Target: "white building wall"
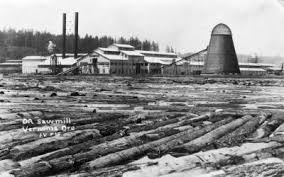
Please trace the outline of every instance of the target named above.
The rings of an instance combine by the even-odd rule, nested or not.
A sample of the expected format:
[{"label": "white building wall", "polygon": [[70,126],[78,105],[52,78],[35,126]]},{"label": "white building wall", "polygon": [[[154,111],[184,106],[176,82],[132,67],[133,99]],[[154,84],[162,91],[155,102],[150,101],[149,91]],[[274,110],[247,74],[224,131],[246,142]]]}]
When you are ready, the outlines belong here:
[{"label": "white building wall", "polygon": [[97,65],[99,73],[100,74],[110,74],[110,61],[107,59],[101,56],[100,55],[97,59]]},{"label": "white building wall", "polygon": [[22,73],[26,73],[26,74],[30,73],[34,73],[38,72],[39,73],[42,69],[41,67],[39,70],[38,65],[39,65],[45,60],[41,59],[23,59],[22,62]]}]

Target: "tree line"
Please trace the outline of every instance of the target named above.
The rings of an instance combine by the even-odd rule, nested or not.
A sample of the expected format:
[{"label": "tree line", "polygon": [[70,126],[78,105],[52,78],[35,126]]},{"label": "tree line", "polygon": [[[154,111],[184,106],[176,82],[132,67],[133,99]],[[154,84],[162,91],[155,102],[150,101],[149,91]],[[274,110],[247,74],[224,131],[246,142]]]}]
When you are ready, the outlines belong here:
[{"label": "tree line", "polygon": [[[47,49],[48,41],[51,41],[56,44],[56,52],[60,53],[62,50],[62,35],[58,35],[52,34],[48,32],[42,32],[30,30],[19,30],[9,29],[7,30],[0,30],[0,60],[7,59],[20,59],[28,55],[48,55]],[[157,42],[149,40],[141,40],[137,37],[123,38],[125,37],[114,38],[110,36],[94,36],[86,34],[84,37],[79,36],[78,43],[78,52],[83,53],[90,53],[95,49],[99,47],[106,47],[114,43],[129,44],[135,47],[136,50],[159,51],[159,45]],[[66,35],[66,53],[73,53],[74,35]]]}]

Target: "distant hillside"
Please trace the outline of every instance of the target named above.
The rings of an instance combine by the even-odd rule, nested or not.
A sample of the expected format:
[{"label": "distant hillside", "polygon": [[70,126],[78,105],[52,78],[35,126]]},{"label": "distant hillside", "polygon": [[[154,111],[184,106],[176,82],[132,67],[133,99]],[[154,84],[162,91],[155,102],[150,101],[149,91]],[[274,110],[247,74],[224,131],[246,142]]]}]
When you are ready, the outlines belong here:
[{"label": "distant hillside", "polygon": [[[56,45],[56,52],[62,51],[62,36],[53,34],[46,32],[41,32],[30,30],[21,30],[17,31],[13,29],[6,30],[0,30],[0,62],[6,59],[20,59],[27,55],[48,55],[47,46],[49,41],[53,41]],[[151,51],[159,51],[159,45],[157,42],[149,40],[141,40],[137,37],[133,37],[127,38],[121,37],[117,38],[109,36],[94,36],[86,34],[85,36],[79,36],[78,43],[78,53],[88,53],[99,47],[106,47],[114,43],[129,44],[133,46],[137,49]],[[66,35],[66,53],[72,53],[73,49],[74,35]]]},{"label": "distant hillside", "polygon": [[36,49],[28,47],[24,47],[10,46],[0,46],[0,63],[5,62],[6,59],[20,59],[24,57],[25,56],[31,55],[35,55],[37,54]]}]

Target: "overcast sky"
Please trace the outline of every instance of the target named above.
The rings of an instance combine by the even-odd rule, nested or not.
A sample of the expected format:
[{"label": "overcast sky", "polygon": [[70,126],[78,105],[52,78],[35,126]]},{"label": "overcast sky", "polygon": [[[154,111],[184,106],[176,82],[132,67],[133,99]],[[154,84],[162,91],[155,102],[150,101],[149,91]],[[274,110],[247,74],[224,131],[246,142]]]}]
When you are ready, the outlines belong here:
[{"label": "overcast sky", "polygon": [[149,39],[154,40],[160,43],[162,49],[167,44],[172,45],[177,51],[184,52],[192,52],[202,50],[208,45],[212,28],[219,23],[226,23],[232,30],[237,53],[265,55],[279,55],[284,56],[284,6],[279,2],[284,0],[0,0],[0,28],[32,29],[42,31],[46,31],[58,34],[62,32],[62,13],[67,11],[68,17],[72,18],[73,12],[79,11],[79,29],[80,35],[90,34],[95,35],[109,35],[114,37],[123,36],[125,37],[136,36],[142,39]]}]

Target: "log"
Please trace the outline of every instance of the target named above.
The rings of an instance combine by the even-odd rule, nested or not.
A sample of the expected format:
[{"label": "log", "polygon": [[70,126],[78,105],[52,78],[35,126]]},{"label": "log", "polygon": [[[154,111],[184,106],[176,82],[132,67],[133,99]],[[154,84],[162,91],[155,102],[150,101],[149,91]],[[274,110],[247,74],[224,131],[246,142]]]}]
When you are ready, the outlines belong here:
[{"label": "log", "polygon": [[269,136],[271,137],[279,135],[284,135],[284,123],[283,123]]},{"label": "log", "polygon": [[218,172],[222,175],[217,175],[221,177],[232,176],[236,177],[251,176],[283,176],[284,172],[284,163],[281,159],[277,158],[266,158],[268,159],[264,159],[253,162],[247,163],[240,165],[229,167],[219,171],[221,171],[222,172]]},{"label": "log", "polygon": [[39,137],[38,133],[34,132],[25,132],[22,127],[22,129],[15,129],[6,131],[0,134],[0,144],[3,145],[5,144],[14,142],[19,141],[24,141],[26,139],[31,139],[35,140],[39,138]]},{"label": "log", "polygon": [[93,138],[97,138],[101,137],[101,136],[98,130],[94,129],[95,130],[81,130],[70,132],[64,133],[61,135],[56,135],[52,137],[44,138],[25,144],[13,147],[10,152],[11,157],[16,160],[19,160],[38,155],[54,150],[63,148],[73,144],[77,144]]},{"label": "log", "polygon": [[[158,127],[159,125],[156,124],[157,121],[160,125],[161,126],[168,124],[173,123],[174,120],[178,121],[178,120],[186,118],[190,118],[198,116],[198,115],[190,113],[167,113],[161,112],[163,113],[142,113],[137,115],[131,116],[125,120],[123,120],[123,124],[125,125],[128,124],[138,124],[137,129],[134,125],[134,129],[131,129],[131,131],[136,132],[134,131],[139,131],[146,127],[140,127],[147,125],[147,128],[150,129],[155,126]],[[159,123],[160,120],[162,120],[163,121]],[[144,123],[145,121],[146,123],[146,124]]]},{"label": "log", "polygon": [[112,121],[120,119],[123,119],[127,117],[128,115],[123,114],[119,113],[106,113],[100,114],[102,113],[98,113],[94,115],[90,115],[86,117],[81,117],[78,119],[71,119],[71,125],[81,125],[95,123],[103,122],[108,121]]},{"label": "log", "polygon": [[247,137],[253,132],[256,130],[259,125],[267,119],[269,115],[265,114],[262,114],[258,116],[254,118],[253,118],[232,132],[228,134],[227,134],[214,142],[213,143],[214,147],[219,147],[217,148],[223,147],[236,146],[246,141]]},{"label": "log", "polygon": [[1,173],[2,172],[6,171],[20,167],[20,164],[9,159],[5,159],[7,160],[1,160],[0,163],[0,175]]},{"label": "log", "polygon": [[[151,177],[161,176],[169,174],[176,175],[172,172],[178,173],[188,171],[187,176],[193,172],[195,168],[200,167],[207,167],[208,165],[213,166],[229,160],[235,157],[235,163],[242,163],[245,161],[241,160],[243,156],[268,149],[279,147],[281,147],[281,143],[271,142],[267,143],[246,143],[239,146],[232,147],[228,148],[227,147],[219,149],[209,150],[210,151],[201,152],[177,158],[173,157],[169,155],[163,156],[162,158],[153,160],[142,160],[142,165],[139,159],[137,162],[130,163],[136,166],[137,170],[125,172],[123,175],[125,177],[133,177],[131,176],[140,177],[146,176]],[[236,161],[238,157],[241,158],[240,161]],[[154,165],[149,166],[148,163],[152,163]]]},{"label": "log", "polygon": [[[160,124],[158,123],[152,126],[149,127],[151,128],[145,128],[143,129],[144,131],[133,130],[129,132],[134,132],[130,134],[140,135],[149,133],[153,133],[155,131],[164,131],[167,129],[178,128],[176,127],[184,126],[200,121],[207,120],[214,115],[212,114],[214,113],[210,113],[202,115],[193,117],[191,116],[194,116],[190,114],[177,118],[168,120],[161,123]],[[189,128],[191,127],[186,127]],[[150,130],[151,129],[153,130]]]},{"label": "log", "polygon": [[22,120],[18,119],[16,120],[15,120],[7,122],[1,122],[0,127],[0,131],[6,131],[14,129],[22,128],[23,124],[22,126]]},{"label": "log", "polygon": [[[188,126],[186,125],[197,123],[195,122],[199,122],[209,120],[215,122],[216,122],[216,120],[220,119],[222,120],[227,118],[231,115],[236,116],[233,114],[228,114],[230,113],[225,114],[219,113],[212,112],[205,114],[198,116],[197,116],[190,114],[177,118],[178,121],[172,121],[177,123],[173,123],[167,124],[165,123],[154,125],[153,128],[157,127],[156,131],[157,130],[161,130],[169,128],[174,128],[179,129],[179,127],[183,126],[187,126],[186,128],[188,128]],[[153,133],[150,131],[145,131],[141,132],[140,130],[139,134],[144,133]],[[165,126],[161,126],[164,124],[165,124]],[[129,132],[133,132],[133,129],[132,131]]]},{"label": "log", "polygon": [[[72,147],[69,147],[52,152],[48,154],[45,154],[25,160],[20,162],[22,166],[21,170],[16,173],[20,174],[24,174],[27,176],[31,176],[35,173],[39,173],[43,174],[52,171],[61,171],[65,169],[72,168],[74,163],[78,165],[109,153],[113,153],[121,150],[142,144],[143,135],[138,136],[136,135],[131,135],[131,136],[118,139],[108,142],[93,146],[93,147],[84,146],[84,144],[80,145],[80,147],[76,145]],[[175,139],[181,135],[186,135],[191,132],[195,130],[189,130],[170,136],[170,138],[166,137],[161,140],[154,141],[153,145],[159,145],[164,143],[171,139]],[[86,152],[77,153],[79,152],[85,149],[90,150]],[[41,169],[36,168],[40,162]],[[229,122],[230,120],[228,119],[221,122]],[[57,168],[48,168],[49,165]],[[37,169],[37,172],[34,171],[30,169]],[[147,149],[151,147],[147,145]],[[67,154],[75,154],[71,156]],[[46,163],[47,167],[44,167],[45,165]],[[40,169],[43,170],[40,173]],[[63,155],[66,156],[59,157]],[[162,137],[160,134],[160,138]],[[170,135],[172,134],[167,133]]]},{"label": "log", "polygon": [[147,105],[143,106],[144,108],[144,110],[162,110],[168,112],[188,112],[192,110],[190,109],[193,109],[188,106],[167,106],[151,105]]},{"label": "log", "polygon": [[194,130],[194,131],[189,134],[191,135],[185,134],[181,135],[176,139],[170,140],[162,144],[157,147],[152,148],[149,150],[156,152],[161,153],[159,154],[164,154],[175,148],[175,147],[183,144],[201,136],[219,127],[232,121],[232,117],[231,119],[227,119],[217,122],[217,123],[206,126],[205,127],[198,130]]},{"label": "log", "polygon": [[19,112],[18,115],[22,118],[31,118],[40,117],[44,115],[41,111],[31,111],[27,112]]},{"label": "log", "polygon": [[[188,137],[193,137],[192,139],[198,137],[200,134],[205,133],[216,127],[212,127],[212,125],[209,125],[210,129],[205,127],[203,131],[198,133],[199,134],[195,134],[195,130],[190,130],[186,131],[167,137],[163,138],[159,140],[155,141],[135,147],[117,152],[118,153],[112,153],[89,162],[82,168],[91,169],[95,169],[105,167],[113,164],[117,164],[128,161],[128,160],[136,158],[146,154],[150,149],[153,149],[158,148],[162,146],[168,142],[174,142],[171,144],[176,144],[183,137],[190,136]],[[224,120],[229,122],[228,118],[227,120]],[[184,138],[186,139],[190,139],[191,138]]]},{"label": "log", "polygon": [[[20,162],[21,166],[27,166],[40,161],[48,161],[52,159],[73,154],[80,159],[86,158],[86,160],[91,160],[99,156],[104,155],[111,152],[115,152],[124,149],[131,147],[131,146],[143,144],[145,141],[145,137],[143,137],[149,135],[147,134],[139,134],[135,135],[132,135],[125,137],[120,138],[110,141],[95,145],[97,140],[92,140],[88,142],[75,145],[71,146],[61,149],[48,153],[30,158],[22,161]],[[170,131],[167,128],[166,132],[161,132],[157,130],[151,132],[158,134],[158,139],[175,134],[176,134],[176,131]]]},{"label": "log", "polygon": [[253,141],[255,140],[264,138],[269,136],[276,128],[280,126],[283,121],[278,119],[270,121],[266,121],[251,135],[252,136],[247,139]]},{"label": "log", "polygon": [[[139,144],[138,141],[142,141],[136,137],[132,136],[133,137],[126,137],[118,139],[113,141],[100,144],[92,147],[88,147],[87,150],[91,149],[90,151],[79,153],[84,150],[85,147],[83,143],[80,146],[76,145],[72,147],[69,147],[45,154],[38,156],[30,158],[20,162],[21,168],[17,170],[13,170],[12,172],[16,176],[32,177],[33,176],[42,175],[52,173],[60,172],[74,167],[74,164],[79,165],[85,162],[106,154],[124,149],[124,148],[128,148],[136,144]],[[72,153],[74,155],[68,155]],[[66,156],[59,157],[63,155]],[[139,142],[142,143],[144,142]]]},{"label": "log", "polygon": [[186,152],[190,153],[198,151],[203,148],[207,146],[212,144],[217,139],[225,135],[226,134],[231,132],[237,128],[241,126],[245,123],[251,119],[253,119],[253,117],[249,115],[248,115],[234,121],[220,127],[204,135],[189,142],[177,147],[173,149],[173,151],[180,152]]},{"label": "log", "polygon": [[269,121],[265,121],[254,133],[247,138],[247,140],[253,140],[260,139],[269,135],[270,133],[268,132],[270,132],[268,128],[267,129],[268,125],[267,127]]},{"label": "log", "polygon": [[30,111],[26,112],[12,113],[5,114],[2,114],[0,117],[0,119],[9,119],[7,120],[11,119],[9,120],[23,119],[21,118],[31,119],[35,117],[39,117],[43,116],[43,113],[40,111]]},{"label": "log", "polygon": [[[61,156],[67,156],[71,154],[75,154],[74,157],[77,164],[81,161],[82,161],[82,159],[87,161],[106,154],[111,152],[115,152],[132,146],[135,145],[143,144],[144,142],[144,136],[148,134],[138,134],[136,135],[132,135],[107,142],[98,145],[92,146],[92,144],[95,144],[97,140],[92,140],[88,142],[75,145],[71,146],[61,149],[48,153],[37,156],[21,161],[20,163],[23,168],[23,171],[27,171],[25,169],[29,166],[34,166],[34,164],[39,162],[42,161],[49,161],[56,158],[60,159],[60,157],[65,158]],[[159,139],[163,137],[172,135],[176,133],[176,131],[169,131],[172,129],[166,129],[163,131],[154,129],[154,130],[150,131],[153,133],[157,133],[159,137],[155,137]],[[193,128],[189,127],[185,130]]]},{"label": "log", "polygon": [[[5,131],[22,128],[23,126],[23,119],[30,119],[35,120],[44,115],[41,111],[29,111],[27,112],[11,113],[3,115],[0,116],[0,120],[1,118],[5,120],[4,122],[1,122],[0,127],[0,131]],[[29,125],[34,126],[34,125],[29,124]]]}]

